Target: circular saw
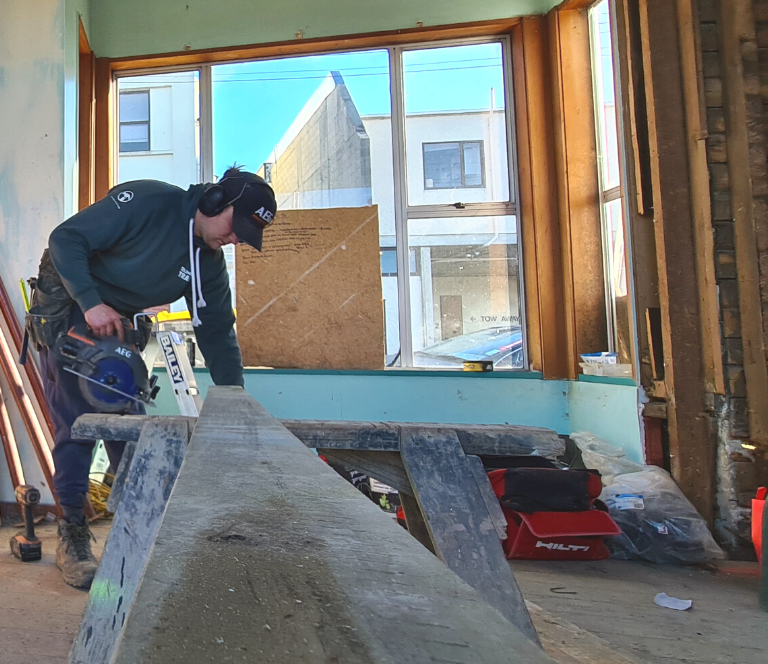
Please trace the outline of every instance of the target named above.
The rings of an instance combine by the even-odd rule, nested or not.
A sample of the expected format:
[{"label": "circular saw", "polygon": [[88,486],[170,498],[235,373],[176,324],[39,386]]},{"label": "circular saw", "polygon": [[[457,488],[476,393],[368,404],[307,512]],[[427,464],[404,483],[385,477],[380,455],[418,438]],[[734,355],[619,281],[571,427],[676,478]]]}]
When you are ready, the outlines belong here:
[{"label": "circular saw", "polygon": [[138,403],[154,406],[153,401],[159,389],[156,385],[156,375],[150,378],[139,348],[140,334],[126,323],[124,327],[125,341],[121,342],[118,337],[95,337],[84,323],[74,327],[54,343],[53,353],[64,370],[78,377],[78,384],[85,400],[100,412],[122,414],[128,413]]}]

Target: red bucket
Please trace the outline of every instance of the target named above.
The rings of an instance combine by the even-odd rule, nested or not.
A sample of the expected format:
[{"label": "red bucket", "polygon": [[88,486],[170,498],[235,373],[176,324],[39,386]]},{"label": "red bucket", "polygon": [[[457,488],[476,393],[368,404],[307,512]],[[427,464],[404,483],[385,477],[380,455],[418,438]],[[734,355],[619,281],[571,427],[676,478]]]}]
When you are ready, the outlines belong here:
[{"label": "red bucket", "polygon": [[757,555],[759,562],[762,562],[762,549],[763,517],[765,509],[765,505],[768,494],[768,487],[759,487],[756,498],[752,500],[752,514],[751,525],[752,539]]}]

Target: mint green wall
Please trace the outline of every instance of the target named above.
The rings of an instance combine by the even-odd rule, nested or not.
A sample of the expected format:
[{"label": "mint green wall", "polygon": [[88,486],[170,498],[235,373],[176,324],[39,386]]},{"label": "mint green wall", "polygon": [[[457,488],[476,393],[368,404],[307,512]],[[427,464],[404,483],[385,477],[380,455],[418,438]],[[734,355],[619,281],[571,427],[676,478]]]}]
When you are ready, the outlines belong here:
[{"label": "mint green wall", "polygon": [[568,382],[568,419],[571,433],[588,431],[617,447],[624,449],[628,457],[639,463],[644,463],[644,449],[638,387],[628,381],[617,380],[615,384],[582,380]]},{"label": "mint green wall", "polygon": [[[245,375],[247,391],[276,417],[282,419],[334,419],[360,421],[394,421],[493,424],[515,424],[550,428],[561,434],[590,431],[615,446],[623,448],[632,459],[640,462],[643,457],[642,437],[638,412],[638,388],[629,381],[592,382],[580,381],[545,381],[536,373],[514,375],[391,371],[376,373],[248,370]],[[153,414],[179,414],[165,370],[156,371],[161,388]],[[203,397],[211,383],[207,371],[195,371]]]},{"label": "mint green wall", "polygon": [[91,12],[93,31],[92,47],[98,57],[119,57],[292,40],[300,30],[305,38],[313,38],[415,28],[420,21],[425,27],[545,13],[562,0],[482,0],[475,2],[460,0],[284,0],[277,2],[258,0],[95,0]]}]

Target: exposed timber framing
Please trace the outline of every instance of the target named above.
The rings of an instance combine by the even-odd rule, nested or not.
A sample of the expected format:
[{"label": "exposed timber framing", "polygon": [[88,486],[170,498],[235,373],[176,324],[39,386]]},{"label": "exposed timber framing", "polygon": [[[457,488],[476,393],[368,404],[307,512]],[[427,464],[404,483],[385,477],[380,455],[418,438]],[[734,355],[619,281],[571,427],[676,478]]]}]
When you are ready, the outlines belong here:
[{"label": "exposed timber framing", "polygon": [[669,0],[640,0],[640,17],[648,117],[654,213],[664,349],[666,392],[669,404],[668,422],[672,473],[684,492],[704,518],[711,524],[714,517],[716,477],[716,442],[709,413],[702,359],[701,319],[693,209],[690,194],[690,167],[688,137],[679,129],[686,126],[685,92],[680,51],[677,5]]}]

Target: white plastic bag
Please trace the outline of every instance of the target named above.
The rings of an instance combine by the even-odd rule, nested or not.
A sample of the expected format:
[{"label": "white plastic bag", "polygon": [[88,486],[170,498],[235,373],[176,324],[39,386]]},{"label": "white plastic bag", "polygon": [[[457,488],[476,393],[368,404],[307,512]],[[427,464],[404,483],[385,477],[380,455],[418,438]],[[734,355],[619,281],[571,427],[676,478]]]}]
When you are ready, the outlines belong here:
[{"label": "white plastic bag", "polygon": [[570,434],[570,438],[575,442],[581,452],[585,466],[589,469],[598,470],[602,476],[604,485],[610,482],[615,475],[636,472],[643,470],[644,466],[627,458],[623,449],[615,447],[587,431]]}]

